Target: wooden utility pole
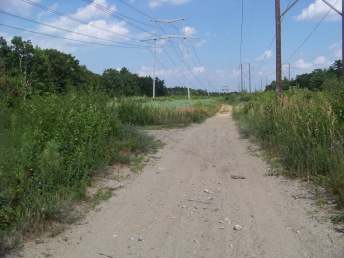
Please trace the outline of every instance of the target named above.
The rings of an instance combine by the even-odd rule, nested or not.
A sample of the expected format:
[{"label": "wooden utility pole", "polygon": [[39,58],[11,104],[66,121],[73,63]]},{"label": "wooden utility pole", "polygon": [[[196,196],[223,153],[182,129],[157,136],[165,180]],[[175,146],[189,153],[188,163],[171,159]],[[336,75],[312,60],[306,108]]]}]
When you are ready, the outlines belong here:
[{"label": "wooden utility pole", "polygon": [[281,55],[281,24],[280,5],[280,0],[275,0],[275,6],[276,26],[276,89],[277,95],[279,99],[281,98],[282,88],[282,74]]}]

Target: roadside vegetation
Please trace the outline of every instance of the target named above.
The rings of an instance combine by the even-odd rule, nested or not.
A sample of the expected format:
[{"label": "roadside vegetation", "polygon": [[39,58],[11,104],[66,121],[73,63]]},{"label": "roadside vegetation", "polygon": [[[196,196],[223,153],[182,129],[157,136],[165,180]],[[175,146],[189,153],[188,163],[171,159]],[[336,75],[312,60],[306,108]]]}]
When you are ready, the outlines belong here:
[{"label": "roadside vegetation", "polygon": [[[243,135],[254,138],[271,156],[277,157],[288,175],[312,181],[330,190],[337,199],[338,206],[344,209],[344,85],[340,82],[342,62],[338,61],[328,69],[316,70],[311,74],[304,74],[291,81],[283,80],[283,96],[280,100],[276,99],[274,82],[266,87],[266,91],[259,93],[230,93],[223,98],[208,97],[204,90],[191,90],[192,99],[187,99],[187,87],[166,88],[163,80],[156,79],[156,98],[151,99],[153,78],[141,77],[125,68],[120,70],[106,69],[102,75],[95,74],[79,63],[75,57],[52,49],[41,49],[15,36],[9,44],[0,36],[0,223],[0,255],[17,244],[20,238],[40,229],[42,224],[53,222],[71,223],[75,220],[74,208],[85,199],[87,189],[95,177],[102,173],[106,166],[118,164],[132,165],[157,148],[158,144],[154,139],[141,132],[141,128],[177,127],[201,122],[216,112],[223,100],[234,105],[234,114]],[[107,189],[96,192],[94,203],[111,196],[112,192]],[[335,218],[336,222],[344,220],[343,215]]]},{"label": "roadside vegetation", "polygon": [[[275,88],[269,84],[265,92],[251,93],[230,94],[227,99],[234,104],[234,117],[238,123],[242,134],[256,141],[272,157],[276,157],[287,175],[311,181],[328,189],[335,196],[339,209],[344,210],[344,85],[341,81],[341,60],[326,70],[315,70],[312,74],[299,76],[293,81],[284,80],[284,89],[282,98],[278,100],[275,92],[270,90]],[[337,222],[344,221],[344,215],[339,215],[332,219]],[[303,84],[299,83],[301,78]]]},{"label": "roadside vegetation", "polygon": [[[0,36],[0,208],[0,256],[7,250],[16,246],[21,238],[43,229],[42,225],[56,222],[69,223],[76,220],[75,206],[79,206],[86,196],[86,192],[94,177],[98,176],[109,165],[121,164],[137,166],[137,161],[157,148],[159,143],[139,130],[138,126],[184,126],[190,123],[201,122],[214,113],[219,106],[218,102],[211,98],[195,96],[207,94],[201,90],[192,90],[193,100],[187,100],[186,94],[178,98],[170,96],[171,92],[182,94],[188,89],[181,87],[167,89],[162,80],[157,79],[156,84],[158,97],[154,99],[146,97],[151,95],[152,77],[140,77],[124,68],[120,70],[108,69],[101,75],[94,74],[72,56],[52,49],[42,49],[32,46],[31,41],[24,41],[19,37],[14,37],[10,45]],[[92,204],[113,194],[108,188],[97,192]]]},{"label": "roadside vegetation", "polygon": [[156,99],[146,98],[127,98],[122,100],[119,106],[121,121],[125,124],[130,124],[140,126],[180,126],[187,125],[191,123],[199,123],[204,121],[208,117],[214,114],[219,108],[220,102],[213,98],[198,98],[194,99],[168,98],[160,98]]}]

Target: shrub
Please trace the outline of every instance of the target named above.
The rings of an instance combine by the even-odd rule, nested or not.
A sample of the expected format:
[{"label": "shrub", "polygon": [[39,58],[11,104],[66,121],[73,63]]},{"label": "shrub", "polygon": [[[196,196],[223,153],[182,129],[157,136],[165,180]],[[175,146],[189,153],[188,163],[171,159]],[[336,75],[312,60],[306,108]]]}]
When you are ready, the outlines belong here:
[{"label": "shrub", "polygon": [[30,229],[34,224],[44,219],[67,220],[72,209],[72,203],[84,197],[85,191],[93,175],[104,166],[119,159],[122,154],[129,157],[134,154],[148,151],[154,148],[152,139],[127,126],[123,126],[119,118],[117,105],[110,105],[110,99],[102,93],[96,92],[89,94],[82,92],[72,92],[64,95],[36,96],[29,100],[24,101],[16,108],[7,107],[2,114],[5,123],[0,126],[0,203],[1,207],[0,216],[0,238],[8,232],[15,230],[25,231]]}]

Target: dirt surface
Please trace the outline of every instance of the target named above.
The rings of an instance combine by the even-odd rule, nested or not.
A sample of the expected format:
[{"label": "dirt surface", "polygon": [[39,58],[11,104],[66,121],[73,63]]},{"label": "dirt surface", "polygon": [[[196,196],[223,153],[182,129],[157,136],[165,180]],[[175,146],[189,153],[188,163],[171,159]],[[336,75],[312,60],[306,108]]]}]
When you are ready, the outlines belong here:
[{"label": "dirt surface", "polygon": [[[319,207],[314,204],[314,198],[309,198],[309,191],[302,187],[300,182],[269,176],[270,170],[269,166],[249,150],[250,144],[240,136],[232,119],[230,106],[224,106],[221,112],[201,124],[196,124],[183,129],[172,129],[149,132],[166,144],[135,179],[116,191],[116,195],[100,205],[81,222],[55,237],[27,243],[19,255],[25,257],[59,257],[64,258],[89,257],[210,257],[344,257],[344,235],[336,231]],[[6,257],[17,257],[15,254]]]}]

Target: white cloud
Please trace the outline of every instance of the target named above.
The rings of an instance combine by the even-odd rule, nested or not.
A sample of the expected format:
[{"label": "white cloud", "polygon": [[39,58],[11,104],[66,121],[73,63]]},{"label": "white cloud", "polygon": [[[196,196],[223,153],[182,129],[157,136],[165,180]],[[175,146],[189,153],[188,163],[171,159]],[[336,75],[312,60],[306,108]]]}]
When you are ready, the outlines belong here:
[{"label": "white cloud", "polygon": [[137,74],[142,77],[147,76],[152,76],[153,74],[153,67],[150,67],[142,66],[138,72]]},{"label": "white cloud", "polygon": [[205,69],[202,65],[201,67],[194,67],[193,69],[193,73],[196,74],[200,74],[205,72]]},{"label": "white cloud", "polygon": [[193,45],[196,47],[200,47],[206,44],[207,42],[207,40],[201,40],[199,41],[195,44]]},{"label": "white cloud", "polygon": [[[42,25],[38,27],[40,33],[50,34],[75,40],[87,41],[105,44],[115,44],[108,41],[121,41],[126,40],[129,36],[129,30],[124,22],[119,22],[113,19],[106,13],[101,11],[90,4],[84,7],[77,9],[74,14],[68,14],[73,17],[88,22],[89,25],[77,23],[65,17],[61,17],[55,20],[51,21],[51,17],[47,17],[51,22],[42,22],[47,24],[56,28],[48,27]],[[38,45],[45,48],[57,48],[61,50],[68,51],[68,47],[74,50],[76,46],[83,46],[85,43],[65,40],[50,40]],[[94,3],[104,6],[112,11],[116,11],[117,9],[115,5],[110,5],[107,0],[94,0]],[[62,28],[68,30],[68,31],[59,30],[58,28]],[[84,36],[79,34],[89,35],[93,37]],[[105,28],[105,30],[97,29],[98,28]],[[102,39],[108,40],[107,41],[101,40]],[[99,39],[91,38],[95,37]]]},{"label": "white cloud", "polygon": [[[175,70],[171,69],[156,69],[155,73],[156,77],[162,77],[170,76],[176,74],[180,74],[180,70],[179,72],[177,68]],[[145,76],[149,76],[153,77],[154,72],[154,68],[153,67],[149,67],[143,66],[140,68],[140,72],[139,70],[138,75],[143,77]]]},{"label": "white cloud", "polygon": [[270,50],[268,50],[264,52],[263,55],[259,56],[261,57],[256,58],[256,61],[260,61],[268,59],[272,57],[272,51]]},{"label": "white cloud", "polygon": [[182,30],[182,33],[187,36],[192,36],[197,32],[195,28],[186,26],[186,28],[185,26]]},{"label": "white cloud", "polygon": [[165,4],[180,5],[182,5],[190,1],[191,0],[150,0],[148,4],[148,6],[152,9],[159,7]]},{"label": "white cloud", "polygon": [[86,25],[83,25],[84,29],[79,27],[76,31],[80,32],[86,32],[90,35],[96,36],[101,38],[108,39],[121,38],[120,34],[121,35],[127,36],[129,33],[128,29],[124,26],[125,24],[121,22],[109,22],[105,20],[95,20],[97,21],[92,21],[88,24],[98,27],[107,28],[107,29],[116,33],[120,35],[109,34],[109,33],[102,30],[97,29],[93,27],[90,27]]},{"label": "white cloud", "polygon": [[296,67],[300,69],[308,69],[312,67],[313,65],[312,63],[308,63],[303,60],[303,59],[299,59],[301,60],[298,60],[295,64]]},{"label": "white cloud", "polygon": [[[6,0],[1,0],[0,3],[0,9],[5,11],[9,11],[19,13],[23,15],[29,15],[32,9],[33,9],[33,5],[31,5],[22,1],[18,0],[10,0],[4,1]],[[33,2],[37,3],[41,0],[32,0]]]},{"label": "white cloud", "polygon": [[239,69],[235,69],[233,70],[232,70],[229,76],[229,78],[233,78],[231,79],[235,78],[238,78],[240,75],[240,70]]},{"label": "white cloud", "polygon": [[14,35],[9,34],[6,32],[0,31],[0,36],[4,38],[6,41],[8,46],[9,45],[10,45],[11,40],[13,39]]},{"label": "white cloud", "polygon": [[[299,21],[306,20],[316,20],[321,19],[326,15],[329,10],[331,10],[329,14],[326,19],[329,20],[339,20],[341,19],[341,15],[340,15],[334,11],[326,4],[321,0],[315,0],[315,2],[311,4],[306,8],[302,10],[301,14],[298,15],[294,18],[297,20],[301,20]],[[335,6],[337,10],[341,10],[342,8],[342,1],[328,0],[328,2]]]},{"label": "white cloud", "polygon": [[333,58],[337,60],[342,58],[342,43],[340,42],[336,43],[335,43],[330,46],[331,54],[333,57]]},{"label": "white cloud", "polygon": [[117,11],[117,9],[115,5],[111,5],[111,7],[107,2],[107,0],[94,0],[92,5],[90,4],[85,7],[83,7],[79,8],[73,16],[78,19],[85,20],[87,21],[90,20],[103,17],[107,17],[108,15],[107,13],[100,10],[93,5],[98,5],[103,6],[113,12]]},{"label": "white cloud", "polygon": [[321,64],[325,64],[327,62],[327,58],[324,56],[318,56],[320,57],[316,57],[313,62],[313,63],[318,65]]}]

